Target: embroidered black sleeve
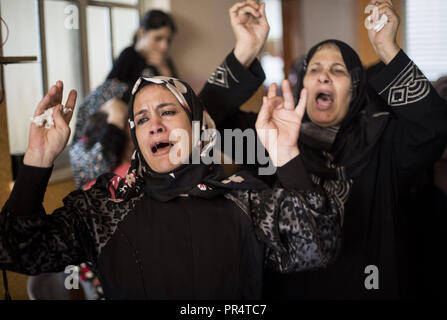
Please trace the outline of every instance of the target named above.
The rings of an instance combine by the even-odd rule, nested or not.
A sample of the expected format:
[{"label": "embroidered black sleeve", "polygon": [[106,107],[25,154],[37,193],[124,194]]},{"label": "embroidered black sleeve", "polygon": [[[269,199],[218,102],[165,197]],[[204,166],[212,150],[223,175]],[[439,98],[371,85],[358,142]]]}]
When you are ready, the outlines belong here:
[{"label": "embroidered black sleeve", "polygon": [[430,82],[410,58],[401,50],[391,62],[380,70],[370,81],[375,89],[391,108],[395,116],[389,127],[394,129],[392,150],[395,154],[396,161],[400,169],[399,176],[409,176],[416,170],[426,167],[432,166],[435,161],[439,159],[447,143],[447,102],[441,98],[433,88]]},{"label": "embroidered black sleeve", "polygon": [[3,210],[0,216],[0,267],[6,269],[20,273],[34,275],[41,273],[62,271],[67,265],[75,265],[85,261],[90,261],[93,256],[93,248],[88,228],[84,221],[73,212],[57,211],[52,215],[17,216],[7,210]]},{"label": "embroidered black sleeve", "polygon": [[340,245],[341,223],[341,209],[333,198],[317,191],[299,192],[276,188],[272,190],[265,190],[261,192],[238,191],[234,196],[238,199],[238,205],[244,210],[250,213],[255,227],[258,239],[264,243],[266,247],[265,258],[266,264],[272,268],[284,273],[292,272],[323,267],[330,263],[338,253]]},{"label": "embroidered black sleeve", "polygon": [[431,89],[430,83],[417,66],[409,58],[401,49],[396,57],[375,76],[370,81],[373,86],[380,95],[387,101],[388,105],[395,107],[403,106],[409,104],[414,103],[425,98],[430,93]]},{"label": "embroidered black sleeve", "polygon": [[265,78],[264,72],[258,60],[254,61],[249,68],[244,68],[238,61],[232,51],[221,64],[216,69],[200,92],[199,97],[203,102],[205,107],[219,128],[221,123],[231,117],[239,111],[239,107],[251,97],[262,84]]},{"label": "embroidered black sleeve", "polygon": [[[101,251],[115,231],[119,223],[127,214],[133,210],[137,198],[126,201],[111,198],[111,194],[107,189],[96,186],[87,191],[77,190],[71,193],[63,200],[64,206],[47,216],[40,202],[32,201],[32,205],[20,206],[12,195],[0,214],[0,268],[8,269],[16,272],[33,275],[46,272],[55,272],[63,270],[68,265],[76,265],[86,261],[94,270],[97,258]],[[39,181],[29,182],[34,179],[30,177],[29,181],[17,181],[16,185],[22,196],[20,201],[24,202],[35,197],[25,196],[33,190],[28,186],[36,184],[40,185]],[[26,167],[25,171],[32,173],[33,167]],[[28,212],[21,212],[24,208]]]},{"label": "embroidered black sleeve", "polygon": [[[54,272],[63,270],[67,265],[76,264],[85,261],[90,261],[94,256],[94,248],[89,229],[85,218],[80,215],[76,207],[66,206],[57,210],[51,215],[47,215],[42,205],[44,194],[52,168],[39,168],[27,166],[22,166],[10,197],[4,206],[0,215],[0,267],[21,273],[34,275],[44,272]],[[81,193],[77,192],[68,197],[77,198]]]}]

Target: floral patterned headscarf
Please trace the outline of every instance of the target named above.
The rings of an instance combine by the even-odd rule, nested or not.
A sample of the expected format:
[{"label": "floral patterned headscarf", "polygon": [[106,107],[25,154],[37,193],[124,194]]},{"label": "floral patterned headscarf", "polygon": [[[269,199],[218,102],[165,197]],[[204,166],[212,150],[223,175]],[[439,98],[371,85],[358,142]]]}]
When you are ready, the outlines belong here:
[{"label": "floral patterned headscarf", "polygon": [[[204,198],[211,198],[229,189],[262,189],[266,187],[264,183],[245,173],[241,173],[237,178],[227,180],[222,165],[198,163],[193,165],[191,152],[189,164],[182,164],[171,172],[165,173],[159,173],[152,170],[145,160],[140,149],[136,136],[133,111],[136,94],[147,85],[160,85],[166,88],[174,95],[186,112],[191,122],[196,121],[200,124],[200,138],[205,129],[215,129],[215,124],[190,86],[185,82],[178,79],[167,77],[159,77],[147,78],[141,77],[136,82],[132,91],[129,109],[129,120],[132,138],[136,149],[133,155],[131,165],[127,175],[123,180],[116,176],[112,182],[115,198],[126,198],[130,196],[138,196],[143,190],[151,197],[160,201],[168,201],[179,196],[196,196]],[[193,145],[193,152],[212,154],[215,143],[216,135],[211,135],[207,141],[198,140],[196,145]]]}]

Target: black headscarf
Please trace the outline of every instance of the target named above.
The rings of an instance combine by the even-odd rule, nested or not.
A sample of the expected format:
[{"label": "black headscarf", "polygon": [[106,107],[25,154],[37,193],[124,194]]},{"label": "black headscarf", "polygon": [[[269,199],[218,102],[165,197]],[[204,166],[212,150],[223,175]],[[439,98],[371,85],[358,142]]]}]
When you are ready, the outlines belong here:
[{"label": "black headscarf", "polygon": [[193,164],[193,152],[200,154],[205,153],[212,156],[212,148],[215,142],[215,138],[211,137],[208,142],[199,140],[197,145],[193,146],[193,150],[189,158],[189,164],[182,164],[172,172],[166,173],[159,173],[152,170],[145,160],[141,152],[136,136],[133,111],[135,98],[138,92],[147,85],[160,85],[166,88],[175,96],[186,112],[191,122],[196,121],[200,123],[200,137],[202,137],[202,132],[207,129],[215,129],[215,124],[190,86],[185,82],[174,78],[162,77],[145,78],[140,77],[133,87],[129,110],[129,120],[133,142],[136,149],[133,155],[129,171],[124,179],[115,176],[115,181],[109,181],[114,198],[123,199],[139,196],[143,191],[152,198],[161,201],[168,201],[179,196],[195,196],[205,198],[212,198],[233,189],[241,189],[258,190],[266,188],[265,184],[247,173],[241,172],[234,176],[227,178],[221,165],[212,164],[206,165],[201,160],[199,164]]},{"label": "black headscarf", "polygon": [[433,86],[437,92],[443,99],[447,101],[447,76],[443,76],[433,83]]},{"label": "black headscarf", "polygon": [[365,71],[357,54],[351,47],[342,41],[329,39],[321,42],[309,50],[304,63],[302,75],[298,89],[303,88],[303,80],[307,70],[307,66],[314,55],[321,46],[330,44],[338,46],[351,79],[351,99],[347,114],[338,126],[322,128],[312,123],[306,114],[304,118],[299,140],[299,147],[306,166],[310,172],[320,177],[333,180],[348,180],[358,175],[367,163],[369,158],[386,126],[389,118],[389,110],[377,94],[368,85]]}]

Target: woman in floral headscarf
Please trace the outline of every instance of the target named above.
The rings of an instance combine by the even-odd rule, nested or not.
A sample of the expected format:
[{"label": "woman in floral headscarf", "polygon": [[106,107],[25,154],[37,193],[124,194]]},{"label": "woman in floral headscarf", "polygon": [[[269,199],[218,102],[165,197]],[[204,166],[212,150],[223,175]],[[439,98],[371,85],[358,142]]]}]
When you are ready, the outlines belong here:
[{"label": "woman in floral headscarf", "polygon": [[[325,266],[337,252],[341,211],[335,200],[311,182],[303,166],[296,143],[304,110],[305,99],[294,109],[292,96],[265,98],[256,129],[276,129],[278,144],[277,152],[260,134],[261,141],[272,156],[278,176],[285,188],[269,189],[260,181],[244,173],[227,178],[219,164],[191,163],[195,153],[201,155],[214,146],[205,140],[191,141],[193,122],[199,123],[200,133],[214,127],[213,122],[188,84],[177,79],[158,77],[138,79],[132,92],[129,119],[133,140],[136,147],[131,166],[125,178],[109,174],[102,175],[90,190],[72,192],[64,200],[64,206],[47,216],[41,204],[54,159],[63,149],[69,137],[69,123],[72,113],[61,114],[62,83],[58,82],[43,99],[36,110],[36,116],[55,104],[54,127],[47,129],[31,124],[30,140],[23,167],[0,217],[0,267],[28,274],[63,270],[65,266],[86,261],[99,276],[106,299],[223,299],[260,298],[262,286],[262,270],[264,262],[283,273]],[[66,107],[73,109],[76,98],[75,92],[70,92]],[[180,139],[173,134],[175,130],[188,133]],[[179,162],[172,161],[173,156],[179,156]]]}]

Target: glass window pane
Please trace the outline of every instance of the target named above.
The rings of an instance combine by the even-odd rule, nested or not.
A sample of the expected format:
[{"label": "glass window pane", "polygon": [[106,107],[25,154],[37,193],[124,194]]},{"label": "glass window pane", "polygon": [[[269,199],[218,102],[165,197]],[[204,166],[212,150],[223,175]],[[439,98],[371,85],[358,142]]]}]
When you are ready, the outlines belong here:
[{"label": "glass window pane", "polygon": [[143,3],[145,4],[145,8],[156,9],[158,9],[167,12],[171,12],[171,0],[147,0]]},{"label": "glass window pane", "polygon": [[134,36],[138,28],[139,24],[139,19],[138,10],[133,9],[112,8],[112,23],[113,37],[114,59],[118,57],[122,50],[131,45]]},{"label": "glass window pane", "polygon": [[[19,155],[25,152],[28,142],[30,119],[38,102],[42,96],[41,66],[40,62],[33,62],[21,64],[12,64],[4,65],[4,79],[7,113],[9,142],[10,154]],[[1,16],[8,26],[9,32],[8,38],[3,47],[3,56],[40,56],[40,50],[37,11],[36,2],[27,0],[1,0],[0,4],[1,8]],[[7,33],[4,24],[2,24],[2,38],[5,42]]]},{"label": "glass window pane", "polygon": [[408,0],[405,2],[406,24],[406,41],[407,53],[415,62],[429,80],[434,81],[447,74],[447,61],[446,57],[447,47],[447,39],[445,32],[447,29],[447,20],[445,16],[447,13],[447,1],[443,0],[418,1],[414,0]]},{"label": "glass window pane", "polygon": [[110,31],[109,8],[90,6],[87,9],[87,24],[88,46],[89,72],[90,90],[94,89],[103,82],[110,71],[112,66]]},{"label": "glass window pane", "polygon": [[284,78],[283,66],[284,66],[282,42],[283,33],[282,24],[282,5],[280,0],[264,0],[266,7],[267,20],[268,20],[270,26],[270,30],[265,48],[264,49],[261,59],[261,63],[264,69],[266,76],[265,85],[268,86],[273,83],[280,83]]},{"label": "glass window pane", "polygon": [[[64,23],[66,16],[65,7],[74,5],[74,2],[53,0],[45,0],[44,5],[45,29],[47,62],[48,80],[48,86],[54,85],[58,79],[64,81],[64,93],[63,102],[64,104],[71,88],[78,91],[78,96],[82,98],[84,95],[82,83],[82,61],[81,56],[80,33],[79,29],[66,28]],[[70,126],[74,132],[75,121],[71,121]],[[73,120],[77,118],[74,115]],[[78,100],[79,105],[81,99]]]},{"label": "glass window pane", "polygon": [[[1,0],[0,4],[1,8],[1,16],[8,26],[9,34],[7,41],[3,47],[3,56],[38,56],[40,51],[37,10],[36,1],[24,0]],[[2,22],[2,38],[4,42],[7,34],[5,26]]]},{"label": "glass window pane", "polygon": [[117,3],[131,5],[136,5],[138,2],[138,0],[96,0],[99,2],[104,2]]},{"label": "glass window pane", "polygon": [[30,119],[33,115],[38,102],[40,101],[43,95],[42,92],[41,67],[39,63],[24,63],[22,64],[11,64],[4,66],[4,74],[6,97],[7,112],[10,153],[14,155],[24,154],[26,150],[28,143],[29,128],[31,123]]}]

